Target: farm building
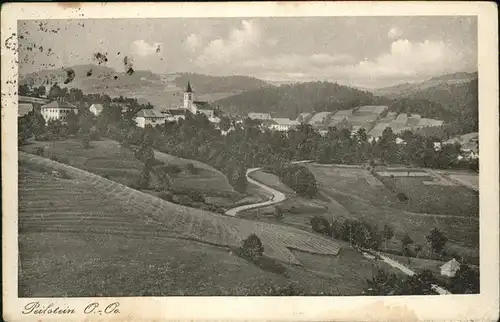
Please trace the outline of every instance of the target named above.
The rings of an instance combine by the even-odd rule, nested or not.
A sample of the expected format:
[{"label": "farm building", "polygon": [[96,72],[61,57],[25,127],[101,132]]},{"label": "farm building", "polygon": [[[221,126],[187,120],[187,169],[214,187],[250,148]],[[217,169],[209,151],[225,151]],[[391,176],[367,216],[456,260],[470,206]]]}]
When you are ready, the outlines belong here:
[{"label": "farm building", "polygon": [[151,109],[143,109],[136,114],[135,119],[136,122],[138,127],[144,128],[148,125],[155,126],[164,124],[167,118],[167,116],[155,110]]},{"label": "farm building", "polygon": [[19,104],[23,103],[32,104],[33,107],[35,111],[40,111],[41,107],[42,106],[46,104],[50,103],[51,100],[47,99],[41,98],[32,97],[19,95],[18,98],[18,102]]},{"label": "farm building", "polygon": [[386,128],[391,126],[391,123],[379,123],[375,125],[375,127],[368,132],[368,136],[370,141],[374,140],[378,140],[382,135],[382,134],[385,129]]},{"label": "farm building", "polygon": [[75,105],[62,101],[53,101],[45,105],[41,106],[41,114],[44,118],[47,123],[50,120],[59,120],[62,122],[66,122],[66,117],[72,110],[75,114],[78,113],[78,109]]},{"label": "farm building", "polygon": [[442,126],[444,123],[444,121],[440,120],[430,119],[426,118],[422,118],[419,123],[418,126],[419,128],[426,127],[433,127]]},{"label": "farm building", "polygon": [[300,113],[297,118],[296,121],[303,123],[307,123],[313,115],[310,113]]},{"label": "farm building", "polygon": [[253,120],[268,120],[272,119],[271,115],[268,113],[248,113],[248,118],[252,119]]},{"label": "farm building", "polygon": [[388,107],[386,106],[380,106],[371,105],[367,106],[362,106],[357,109],[356,112],[357,113],[361,115],[362,114],[374,114],[379,116],[384,114],[388,109]]},{"label": "farm building", "polygon": [[186,110],[182,109],[168,109],[161,112],[165,115],[167,121],[172,122],[177,122],[181,119],[183,119],[183,121],[186,117]]},{"label": "farm building", "polygon": [[320,112],[313,115],[312,118],[309,119],[308,124],[313,125],[324,125],[329,123],[329,118],[332,113],[330,112]]},{"label": "farm building", "polygon": [[102,113],[102,112],[104,108],[102,104],[93,104],[89,107],[89,111],[96,116],[97,116]]},{"label": "farm building", "polygon": [[30,103],[19,103],[18,106],[18,117],[22,117],[26,115],[32,111],[33,111],[33,105]]},{"label": "farm building", "polygon": [[460,268],[460,263],[454,259],[451,260],[444,264],[440,267],[441,271],[441,275],[442,275],[450,277],[456,276],[455,275]]},{"label": "farm building", "polygon": [[270,121],[269,127],[271,130],[282,131],[288,131],[292,129],[294,129],[300,124],[299,122],[295,120],[291,120],[287,118],[275,118]]},{"label": "farm building", "polygon": [[344,120],[346,119],[353,114],[354,109],[351,109],[347,110],[342,110],[338,111],[334,114],[331,117],[332,120]]}]

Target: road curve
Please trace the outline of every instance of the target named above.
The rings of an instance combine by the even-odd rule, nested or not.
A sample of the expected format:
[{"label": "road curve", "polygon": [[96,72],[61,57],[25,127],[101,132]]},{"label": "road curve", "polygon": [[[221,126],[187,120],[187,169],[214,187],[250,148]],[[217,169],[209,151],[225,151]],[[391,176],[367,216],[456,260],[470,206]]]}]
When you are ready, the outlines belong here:
[{"label": "road curve", "polygon": [[246,175],[248,182],[256,185],[263,189],[272,194],[272,198],[264,202],[239,206],[231,209],[227,210],[225,214],[229,216],[235,216],[240,212],[246,210],[262,207],[270,205],[281,202],[285,200],[285,195],[279,191],[269,187],[253,179],[249,175],[254,172],[261,168],[254,168],[246,170]]},{"label": "road curve", "polygon": [[[251,168],[246,171],[246,177],[248,182],[256,185],[263,189],[272,194],[272,198],[264,202],[257,203],[253,204],[244,205],[232,208],[226,211],[225,214],[229,216],[236,216],[240,212],[246,210],[258,208],[263,207],[281,202],[285,200],[286,196],[281,192],[263,184],[253,179],[249,176],[251,173],[261,169],[262,168]],[[309,163],[313,161],[307,160],[299,161],[290,162],[293,164]]]}]

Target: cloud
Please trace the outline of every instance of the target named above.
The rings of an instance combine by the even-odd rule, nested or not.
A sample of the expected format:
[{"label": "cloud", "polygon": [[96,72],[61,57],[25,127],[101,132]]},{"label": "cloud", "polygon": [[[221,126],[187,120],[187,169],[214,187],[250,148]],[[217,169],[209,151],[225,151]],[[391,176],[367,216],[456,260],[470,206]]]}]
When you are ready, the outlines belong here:
[{"label": "cloud", "polygon": [[305,81],[320,80],[327,80],[347,84],[352,84],[362,86],[384,86],[409,81],[421,81],[436,75],[450,73],[462,70],[467,66],[463,53],[445,42],[428,40],[421,42],[412,42],[406,39],[402,39],[392,42],[389,51],[371,59],[356,60],[353,56],[345,54],[332,55],[325,53],[316,53],[309,55],[285,54],[249,60],[244,60],[234,68],[239,68],[239,72],[269,80]]},{"label": "cloud", "polygon": [[241,66],[250,70],[257,68],[267,69],[265,70],[294,74],[298,73],[302,74],[307,73],[312,70],[325,68],[334,65],[343,65],[353,63],[354,59],[352,56],[344,54],[336,55],[332,55],[324,53],[316,53],[309,55],[285,54],[277,55],[269,58],[263,57],[258,59],[248,60],[241,62]]},{"label": "cloud", "polygon": [[147,56],[154,55],[157,51],[157,50],[162,44],[163,43],[158,43],[156,42],[151,44],[143,40],[136,40],[132,42],[132,49],[134,53],[135,54],[139,56],[145,57]]},{"label": "cloud", "polygon": [[186,39],[186,43],[185,41],[186,46],[189,51],[194,52],[200,45],[200,40],[198,36],[194,34],[190,34]]},{"label": "cloud", "polygon": [[388,35],[387,35],[389,39],[396,39],[402,36],[403,32],[402,30],[397,27],[393,27],[388,31]]},{"label": "cloud", "polygon": [[200,66],[227,64],[236,63],[236,60],[248,56],[254,49],[258,48],[260,39],[260,30],[253,21],[242,20],[240,27],[231,30],[227,38],[218,38],[213,40],[204,48],[202,54],[194,61]]},{"label": "cloud", "polygon": [[414,77],[421,77],[447,73],[459,70],[466,66],[463,53],[456,50],[442,41],[434,41],[426,40],[422,42],[413,43],[406,39],[401,39],[392,42],[389,53],[381,55],[374,60],[364,60],[355,65],[345,67],[345,73],[354,77],[387,78],[396,78],[405,76]]}]

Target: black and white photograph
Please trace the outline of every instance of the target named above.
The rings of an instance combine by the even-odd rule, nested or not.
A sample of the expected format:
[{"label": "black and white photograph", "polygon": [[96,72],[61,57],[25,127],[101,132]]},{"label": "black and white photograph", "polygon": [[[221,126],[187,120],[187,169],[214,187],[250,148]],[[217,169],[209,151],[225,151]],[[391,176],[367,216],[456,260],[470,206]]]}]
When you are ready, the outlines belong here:
[{"label": "black and white photograph", "polygon": [[[480,202],[485,202],[479,180],[482,156],[479,115],[490,108],[498,118],[498,101],[485,105],[480,97],[479,19],[477,14],[403,15],[343,15],[247,16],[243,9],[238,16],[87,17],[81,8],[68,6],[72,17],[16,19],[16,31],[2,34],[2,50],[16,49],[17,71],[12,83],[17,111],[17,132],[8,137],[17,145],[17,220],[17,283],[14,297],[24,300],[18,310],[24,316],[71,314],[71,306],[49,300],[60,298],[199,297],[355,297],[428,296],[439,299],[459,295],[481,295],[484,258],[482,232],[489,228],[480,222]],[[110,314],[119,311],[119,301],[112,305],[88,304],[83,313]],[[498,217],[498,208],[481,215]],[[498,285],[498,276],[485,282]],[[487,150],[497,144],[489,138]],[[43,303],[36,298],[50,298]]]}]

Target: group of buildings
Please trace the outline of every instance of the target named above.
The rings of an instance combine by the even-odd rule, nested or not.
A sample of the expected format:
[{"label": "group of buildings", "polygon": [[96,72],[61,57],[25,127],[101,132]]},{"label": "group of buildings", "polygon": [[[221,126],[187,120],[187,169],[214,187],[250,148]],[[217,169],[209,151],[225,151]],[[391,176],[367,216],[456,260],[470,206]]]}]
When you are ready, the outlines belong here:
[{"label": "group of buildings", "polygon": [[[217,125],[220,123],[220,118],[216,115],[214,107],[209,103],[205,101],[199,101],[195,100],[193,91],[189,82],[184,93],[184,104],[179,108],[160,111],[153,109],[144,109],[138,112],[134,117],[138,127],[144,128],[149,125],[154,126],[163,124],[166,122],[175,122],[186,118],[187,113],[196,114],[204,114],[210,122]],[[18,117],[21,117],[34,110],[39,111],[44,118],[46,122],[53,120],[59,120],[65,123],[67,115],[72,111],[78,114],[78,108],[74,105],[62,99],[58,100],[52,100],[41,98],[36,98],[24,96],[19,96],[19,102]],[[98,103],[89,106],[89,111],[96,116],[102,113],[104,106]],[[122,112],[126,110],[127,106],[122,106]]]},{"label": "group of buildings", "polygon": [[327,133],[329,128],[334,127],[338,129],[350,129],[352,133],[356,133],[361,128],[365,129],[368,136],[369,140],[378,140],[382,135],[385,128],[391,127],[394,133],[399,134],[406,130],[415,130],[428,127],[438,127],[443,125],[444,121],[424,118],[417,114],[398,113],[390,112],[387,106],[371,106],[361,106],[346,110],[341,110],[334,112],[300,113],[296,119],[280,118],[273,118],[270,113],[248,113],[248,118],[256,120],[260,120],[263,126],[272,130],[283,131],[288,131],[294,129],[300,124],[309,124],[323,135]]}]

